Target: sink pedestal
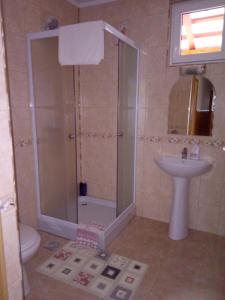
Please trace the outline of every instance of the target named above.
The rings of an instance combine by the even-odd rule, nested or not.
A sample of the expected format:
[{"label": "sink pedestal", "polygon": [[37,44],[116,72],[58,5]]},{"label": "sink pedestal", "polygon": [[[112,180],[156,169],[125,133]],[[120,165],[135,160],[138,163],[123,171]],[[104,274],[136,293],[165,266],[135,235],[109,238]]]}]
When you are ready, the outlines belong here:
[{"label": "sink pedestal", "polygon": [[185,238],[188,234],[188,200],[189,190],[190,180],[189,178],[179,177],[173,176],[174,190],[174,194],[171,213],[170,219],[169,232],[169,237],[174,240],[180,240]]},{"label": "sink pedestal", "polygon": [[171,212],[170,220],[169,233],[169,237],[174,240],[180,240],[185,238],[188,234],[188,198],[190,181],[192,177],[199,176],[209,171],[212,167],[212,163],[206,160],[199,159],[199,160],[184,159],[177,157],[166,155],[160,155],[154,159],[156,164],[164,171],[168,174],[172,176],[174,185],[174,194]]}]

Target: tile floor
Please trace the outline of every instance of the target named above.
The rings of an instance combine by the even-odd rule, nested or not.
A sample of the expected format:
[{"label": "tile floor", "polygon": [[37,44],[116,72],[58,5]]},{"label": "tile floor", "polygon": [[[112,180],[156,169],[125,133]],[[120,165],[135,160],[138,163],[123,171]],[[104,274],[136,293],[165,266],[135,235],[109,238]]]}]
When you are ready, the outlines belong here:
[{"label": "tile floor", "polygon": [[[168,228],[167,224],[142,218],[135,217],[115,241],[109,246],[108,251],[124,256],[141,261],[149,265],[149,268],[135,296],[135,300],[225,300],[225,238],[211,234],[195,231],[191,231],[187,239],[180,241],[173,241],[168,238],[167,234]],[[37,267],[53,253],[41,247],[38,253],[27,265],[27,270],[31,281],[32,293],[25,300],[98,300],[99,298],[76,288],[70,287],[62,282],[50,278],[35,271]],[[57,240],[63,245],[68,241],[42,232],[42,245],[51,240]]]}]

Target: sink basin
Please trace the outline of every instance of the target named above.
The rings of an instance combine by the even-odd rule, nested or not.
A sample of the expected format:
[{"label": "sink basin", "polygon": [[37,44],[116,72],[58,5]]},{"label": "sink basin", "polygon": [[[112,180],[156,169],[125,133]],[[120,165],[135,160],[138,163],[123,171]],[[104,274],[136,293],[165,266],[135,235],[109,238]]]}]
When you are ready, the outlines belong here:
[{"label": "sink basin", "polygon": [[188,234],[188,201],[189,187],[190,181],[192,177],[201,175],[209,171],[212,167],[212,163],[206,160],[197,160],[183,159],[178,157],[166,155],[160,155],[154,159],[154,160],[158,167],[168,174],[172,176],[174,185],[172,206],[171,210],[169,230],[169,237],[174,240],[180,240],[185,238]]},{"label": "sink basin", "polygon": [[200,160],[183,159],[178,157],[166,155],[161,155],[156,158],[155,159],[156,164],[164,171],[169,174],[173,176],[190,178],[192,177],[201,175],[207,172],[211,169],[212,165],[212,163],[206,160],[198,159]]}]

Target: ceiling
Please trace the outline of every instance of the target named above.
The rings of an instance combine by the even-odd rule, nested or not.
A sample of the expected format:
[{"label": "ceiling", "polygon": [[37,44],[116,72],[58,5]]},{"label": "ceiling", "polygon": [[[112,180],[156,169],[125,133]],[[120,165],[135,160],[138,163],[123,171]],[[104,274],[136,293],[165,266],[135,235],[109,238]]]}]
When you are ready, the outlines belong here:
[{"label": "ceiling", "polygon": [[116,0],[67,0],[71,3],[76,6],[80,8],[91,6],[98,5],[106,3],[111,3],[109,2],[118,1]]}]

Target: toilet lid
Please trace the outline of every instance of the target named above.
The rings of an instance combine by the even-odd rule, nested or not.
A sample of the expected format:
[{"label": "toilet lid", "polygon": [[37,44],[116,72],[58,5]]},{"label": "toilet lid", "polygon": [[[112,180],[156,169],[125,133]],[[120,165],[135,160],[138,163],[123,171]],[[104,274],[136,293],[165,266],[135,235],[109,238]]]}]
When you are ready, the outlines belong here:
[{"label": "toilet lid", "polygon": [[23,224],[19,224],[20,235],[20,239],[21,249],[22,251],[31,247],[36,243],[39,238],[39,235],[36,230],[29,226]]}]

